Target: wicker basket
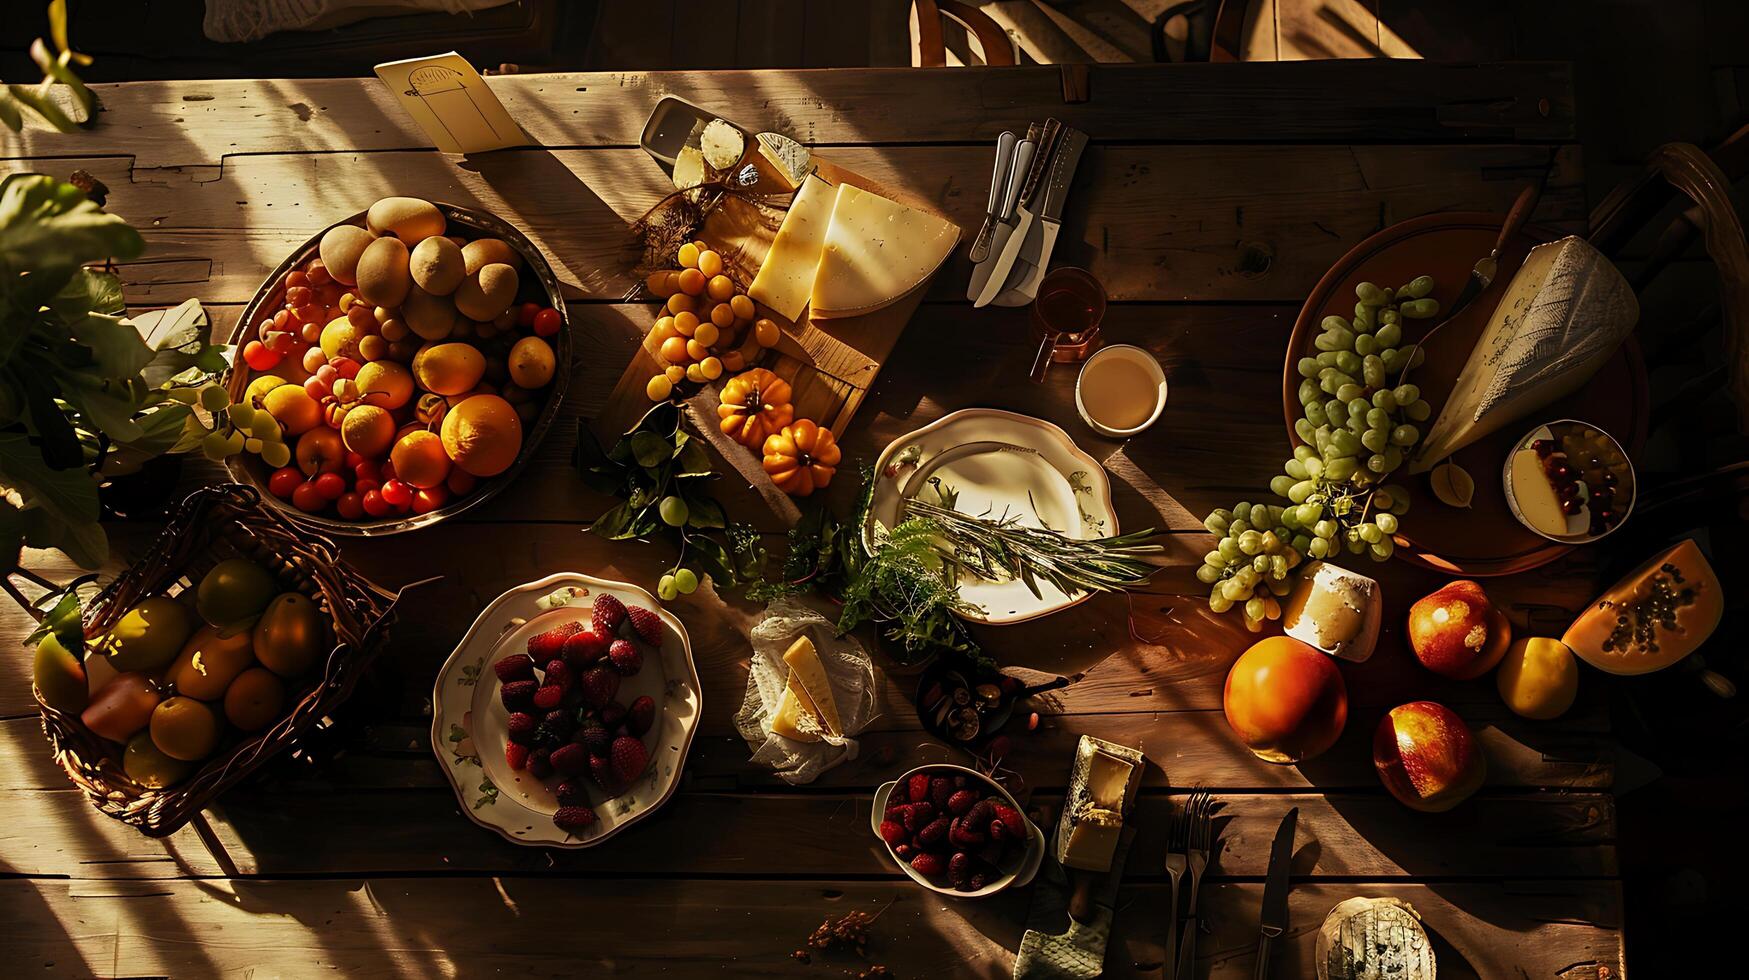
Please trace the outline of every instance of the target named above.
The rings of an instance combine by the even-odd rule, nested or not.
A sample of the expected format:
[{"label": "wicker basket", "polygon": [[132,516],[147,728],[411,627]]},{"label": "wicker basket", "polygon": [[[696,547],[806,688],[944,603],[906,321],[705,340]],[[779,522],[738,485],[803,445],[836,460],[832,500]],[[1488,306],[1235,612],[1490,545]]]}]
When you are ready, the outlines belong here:
[{"label": "wicker basket", "polygon": [[152,790],[131,780],[122,769],[119,746],[88,731],[77,717],[50,708],[36,691],[43,728],[57,761],[97,809],[154,837],[168,836],[197,815],[208,802],[286,748],[345,700],[384,641],[395,602],[341,560],[332,541],[297,528],[263,503],[254,488],[226,483],[194,491],[176,509],[155,544],[85,607],[84,632],[88,640],[105,632],[143,598],[157,594],[174,596],[191,588],[219,561],[236,557],[252,558],[275,574],[282,588],[310,596],[332,619],[335,644],[318,673],[304,679],[305,690],[288,690],[289,712],[275,724],[220,751],[177,786]]}]

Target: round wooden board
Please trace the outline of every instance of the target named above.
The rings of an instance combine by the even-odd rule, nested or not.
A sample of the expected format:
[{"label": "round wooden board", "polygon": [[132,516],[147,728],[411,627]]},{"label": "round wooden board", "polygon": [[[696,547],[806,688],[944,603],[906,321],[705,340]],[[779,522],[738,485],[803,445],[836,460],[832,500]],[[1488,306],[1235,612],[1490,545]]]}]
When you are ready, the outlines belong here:
[{"label": "round wooden board", "polygon": [[[1481,577],[1514,574],[1554,561],[1573,547],[1542,539],[1518,522],[1509,511],[1502,487],[1502,465],[1513,441],[1540,419],[1581,418],[1613,434],[1633,458],[1646,440],[1649,393],[1639,346],[1631,337],[1583,388],[1571,395],[1460,450],[1451,458],[1475,478],[1475,493],[1470,509],[1453,509],[1434,498],[1426,475],[1399,471],[1389,482],[1409,489],[1413,506],[1395,537],[1396,554],[1422,567],[1450,574]],[[1465,285],[1474,262],[1491,249],[1505,216],[1479,212],[1450,212],[1425,215],[1385,228],[1354,247],[1322,277],[1302,308],[1289,341],[1283,370],[1283,405],[1291,441],[1300,444],[1292,425],[1300,416],[1298,359],[1315,352],[1312,342],[1325,315],[1353,316],[1354,287],[1363,280],[1394,287],[1424,273],[1436,278],[1435,298],[1448,307]],[[1558,231],[1531,226],[1512,239],[1500,257],[1495,281],[1427,342],[1425,363],[1410,375],[1437,416],[1500,297],[1531,247],[1561,237]],[[1445,321],[1404,319],[1405,343],[1416,341]]]}]

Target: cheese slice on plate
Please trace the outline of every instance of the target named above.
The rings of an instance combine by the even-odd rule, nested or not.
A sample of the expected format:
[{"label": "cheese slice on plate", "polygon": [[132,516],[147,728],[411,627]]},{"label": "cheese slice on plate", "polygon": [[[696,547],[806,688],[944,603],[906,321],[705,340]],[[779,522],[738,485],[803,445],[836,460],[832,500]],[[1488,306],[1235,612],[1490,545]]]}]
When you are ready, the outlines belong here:
[{"label": "cheese slice on plate", "polygon": [[1135,768],[1131,762],[1104,751],[1096,751],[1091,758],[1087,779],[1087,788],[1090,799],[1096,807],[1121,813],[1124,808],[1129,783]]},{"label": "cheese slice on plate", "polygon": [[748,290],[749,297],[792,322],[798,322],[807,304],[832,216],[835,199],[833,186],[817,176],[809,175],[793,200],[774,241]]},{"label": "cheese slice on plate", "polygon": [[812,286],[810,304],[812,315],[821,318],[862,315],[889,306],[923,285],[949,255],[959,240],[959,228],[943,218],[904,206],[846,183],[839,188]]},{"label": "cheese slice on plate", "polygon": [[842,723],[826,671],[811,640],[805,635],[798,638],[782,657],[790,669],[789,686],[797,688],[809,703],[805,705],[816,718],[824,730],[833,735],[842,735]]}]

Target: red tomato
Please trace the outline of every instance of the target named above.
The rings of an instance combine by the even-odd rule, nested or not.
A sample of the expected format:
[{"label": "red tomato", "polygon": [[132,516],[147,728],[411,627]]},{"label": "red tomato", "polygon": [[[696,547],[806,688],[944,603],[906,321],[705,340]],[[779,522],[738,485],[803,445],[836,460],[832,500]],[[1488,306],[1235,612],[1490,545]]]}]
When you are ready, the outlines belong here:
[{"label": "red tomato", "polygon": [[342,495],[336,502],[336,509],[341,517],[348,520],[356,520],[364,516],[364,512],[361,495],[356,492],[349,492]]},{"label": "red tomato", "polygon": [[536,316],[542,309],[540,304],[533,302],[526,302],[520,305],[517,314],[517,324],[524,329],[531,329],[534,325]]},{"label": "red tomato", "polygon": [[477,478],[458,467],[452,467],[446,480],[446,486],[451,493],[456,496],[463,496],[472,491],[478,482]]},{"label": "red tomato", "polygon": [[299,509],[309,513],[318,513],[326,508],[330,500],[321,493],[313,481],[299,484],[292,494],[292,503]]},{"label": "red tomato", "polygon": [[360,457],[355,460],[351,457],[358,455],[349,452],[347,462],[353,471],[355,480],[361,483],[366,482],[376,484],[380,479],[377,461]]},{"label": "red tomato", "polygon": [[343,459],[344,465],[350,469],[354,469],[360,464],[366,461],[366,456],[347,449],[344,454]]},{"label": "red tomato", "polygon": [[281,355],[268,347],[259,340],[252,340],[245,347],[243,353],[244,360],[252,370],[266,372],[277,366],[281,359]]},{"label": "red tomato", "polygon": [[413,496],[412,507],[414,513],[423,514],[441,507],[447,502],[448,492],[442,485],[430,488],[418,489]]},{"label": "red tomato", "polygon": [[391,513],[392,507],[385,501],[377,490],[372,489],[363,494],[361,501],[364,512],[373,517],[385,517]]},{"label": "red tomato", "polygon": [[544,337],[552,336],[559,331],[561,324],[561,317],[557,310],[551,307],[540,310],[533,319],[533,330],[536,335]]},{"label": "red tomato", "polygon": [[304,482],[305,478],[302,472],[295,466],[288,466],[275,471],[268,480],[268,491],[280,499],[289,500],[298,486]]},{"label": "red tomato", "polygon": [[380,492],[384,500],[394,507],[401,508],[409,506],[414,500],[413,488],[408,484],[397,479],[391,479],[383,483]]},{"label": "red tomato", "polygon": [[339,472],[326,472],[315,477],[312,482],[323,498],[330,501],[338,500],[346,491],[346,482]]}]

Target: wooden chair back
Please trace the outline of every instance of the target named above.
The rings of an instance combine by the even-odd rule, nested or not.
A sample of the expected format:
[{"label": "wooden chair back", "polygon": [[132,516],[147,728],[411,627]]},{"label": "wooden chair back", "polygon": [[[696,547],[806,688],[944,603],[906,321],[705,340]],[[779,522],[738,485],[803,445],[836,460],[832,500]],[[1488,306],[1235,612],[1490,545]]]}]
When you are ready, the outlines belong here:
[{"label": "wooden chair back", "polygon": [[[949,30],[970,42],[974,40],[984,65],[1005,66],[1019,64],[1018,47],[1005,30],[983,11],[960,0],[912,0],[913,67],[946,67],[949,63]],[[963,55],[954,52],[955,60],[962,65],[968,63]]]}]

